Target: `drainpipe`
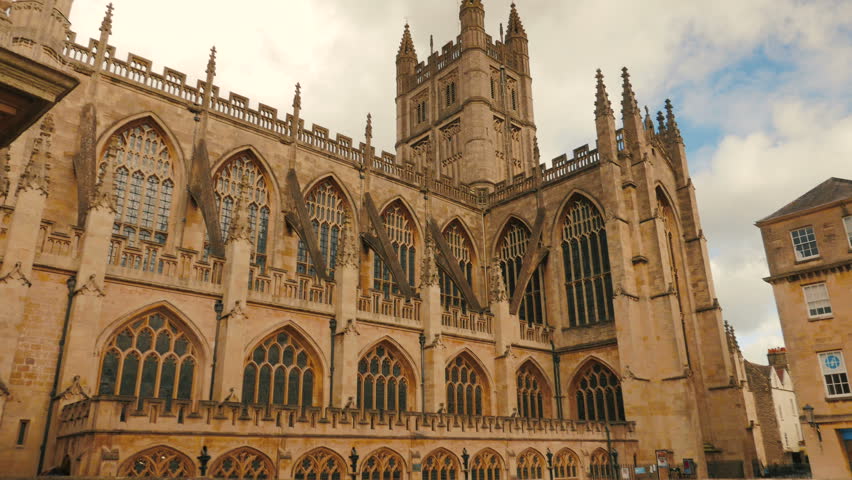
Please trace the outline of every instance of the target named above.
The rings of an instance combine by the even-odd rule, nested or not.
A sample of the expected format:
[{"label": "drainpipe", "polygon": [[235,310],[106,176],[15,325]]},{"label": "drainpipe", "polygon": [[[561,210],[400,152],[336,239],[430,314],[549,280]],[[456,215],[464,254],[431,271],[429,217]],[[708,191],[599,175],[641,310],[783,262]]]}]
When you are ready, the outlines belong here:
[{"label": "drainpipe", "polygon": [[70,319],[71,308],[75,294],[76,280],[75,276],[70,276],[66,283],[68,290],[67,300],[62,333],[59,343],[58,353],[53,382],[50,394],[43,437],[41,443],[38,464],[36,474],[41,474],[44,464],[46,450],[57,392],[63,357]]},{"label": "drainpipe", "polygon": [[552,352],[552,358],[554,374],[555,397],[557,402],[557,418],[562,421],[563,418],[563,413],[561,381],[561,377],[559,365],[561,360],[553,342],[551,342]]},{"label": "drainpipe", "polygon": [[421,332],[419,336],[421,373],[421,412],[426,413],[426,408],[425,402],[426,398],[425,389],[425,347],[426,339],[425,334]]},{"label": "drainpipe", "polygon": [[329,377],[330,377],[329,400],[329,407],[333,406],[334,373],[335,351],[335,338],[336,332],[337,322],[335,318],[331,318],[329,322],[330,336],[331,347],[330,350],[330,372]]},{"label": "drainpipe", "polygon": [[216,329],[213,348],[211,375],[209,394],[209,400],[213,401],[215,376],[217,367],[217,344],[220,332],[222,314],[224,306],[220,298],[215,301],[214,309],[216,314]]}]

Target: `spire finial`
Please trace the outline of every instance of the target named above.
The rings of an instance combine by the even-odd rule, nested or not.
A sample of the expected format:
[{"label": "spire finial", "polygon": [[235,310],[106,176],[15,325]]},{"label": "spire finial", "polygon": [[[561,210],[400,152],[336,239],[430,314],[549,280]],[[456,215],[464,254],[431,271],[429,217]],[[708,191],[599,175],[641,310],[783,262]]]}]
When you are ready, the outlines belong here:
[{"label": "spire finial", "polygon": [[105,15],[103,19],[101,24],[100,31],[109,35],[113,32],[111,31],[112,25],[112,20],[114,8],[111,2],[107,5]]},{"label": "spire finial", "polygon": [[406,22],[397,57],[412,57],[416,59],[416,53],[410,29],[409,24]]},{"label": "spire finial", "polygon": [[504,43],[505,39],[504,38],[504,31],[503,24],[501,21],[499,25],[500,41],[502,43]]},{"label": "spire finial", "polygon": [[668,130],[670,135],[672,139],[681,143],[682,139],[681,134],[673,111],[673,107],[670,99],[666,99],[665,102],[666,117]]},{"label": "spire finial", "polygon": [[623,89],[622,107],[623,113],[634,113],[639,114],[638,106],[632,86],[629,73],[627,67],[622,67]]},{"label": "spire finial", "polygon": [[434,55],[434,37],[431,33],[430,35],[430,57],[433,53]]},{"label": "spire finial", "polygon": [[519,36],[526,37],[526,33],[519,15],[514,2],[510,6],[510,15],[509,20],[507,26],[508,31],[507,34],[508,37]]},{"label": "spire finial", "polygon": [[645,130],[650,130],[652,134],[654,130],[654,128],[653,121],[652,120],[647,105],[644,105],[645,113],[646,113],[644,122],[645,124]]},{"label": "spire finial", "polygon": [[371,113],[368,113],[366,122],[365,135],[368,145],[370,144],[372,139],[373,133],[372,122],[372,118]]},{"label": "spire finial", "polygon": [[295,86],[295,91],[293,103],[293,108],[296,109],[300,109],[301,107],[301,87],[299,82],[297,82]]},{"label": "spire finial", "polygon": [[613,116],[613,111],[611,107],[611,103],[608,96],[604,82],[604,78],[601,69],[597,69],[596,76],[596,89],[595,112],[596,118],[604,116]]},{"label": "spire finial", "polygon": [[216,75],[216,57],[217,51],[215,45],[211,47],[208,61],[207,66],[206,72],[209,78]]},{"label": "spire finial", "polygon": [[658,134],[662,135],[666,132],[666,128],[665,121],[662,111],[658,111],[657,113],[658,129]]}]

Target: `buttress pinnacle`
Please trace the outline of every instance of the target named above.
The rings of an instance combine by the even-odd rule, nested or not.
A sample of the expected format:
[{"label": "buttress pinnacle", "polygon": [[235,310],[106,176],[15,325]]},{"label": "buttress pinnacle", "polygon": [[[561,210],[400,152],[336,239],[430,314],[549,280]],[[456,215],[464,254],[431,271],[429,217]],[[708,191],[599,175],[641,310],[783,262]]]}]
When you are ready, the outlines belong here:
[{"label": "buttress pinnacle", "polygon": [[597,69],[596,77],[597,81],[595,107],[595,114],[596,118],[604,116],[613,116],[613,111],[611,107],[611,103],[608,96],[604,82],[604,77],[601,70]]},{"label": "buttress pinnacle", "polygon": [[216,55],[217,51],[215,46],[212,46],[211,48],[206,71],[207,75],[211,77],[216,75]]},{"label": "buttress pinnacle", "polygon": [[681,133],[677,124],[675,116],[673,112],[673,107],[670,99],[665,99],[666,118],[667,122],[668,132],[672,140],[678,141],[682,141]]},{"label": "buttress pinnacle", "polygon": [[509,37],[514,36],[521,36],[526,37],[526,33],[523,25],[517,10],[514,1],[511,5],[509,20],[507,25],[508,33],[507,31]]},{"label": "buttress pinnacle", "polygon": [[413,41],[408,23],[406,23],[405,26],[397,57],[412,57],[416,59],[416,53]]},{"label": "buttress pinnacle", "polygon": [[642,115],[639,113],[638,104],[630,80],[630,76],[627,67],[622,68],[623,87],[622,110],[625,115],[628,113]]},{"label": "buttress pinnacle", "polygon": [[112,3],[109,3],[107,6],[106,12],[101,24],[100,31],[109,35],[111,34],[113,12],[114,8]]}]

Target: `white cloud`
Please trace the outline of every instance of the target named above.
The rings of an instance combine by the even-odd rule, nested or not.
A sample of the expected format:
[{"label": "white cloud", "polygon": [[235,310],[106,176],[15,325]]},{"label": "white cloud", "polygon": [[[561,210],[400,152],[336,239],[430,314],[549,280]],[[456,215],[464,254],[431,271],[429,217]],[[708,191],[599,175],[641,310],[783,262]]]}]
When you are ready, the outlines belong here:
[{"label": "white cloud", "polygon": [[[763,361],[762,347],[777,344],[778,330],[770,289],[760,278],[766,274],[760,237],[753,223],[830,176],[852,176],[852,101],[847,90],[852,78],[852,2],[840,0],[811,1],[779,0],[688,2],[677,0],[625,1],[621,2],[530,0],[517,5],[529,35],[537,122],[543,158],[548,159],[588,142],[594,144],[593,104],[595,68],[603,68],[614,107],[620,105],[620,67],[628,65],[639,101],[659,110],[665,96],[675,95],[681,121],[722,133],[719,142],[690,153],[704,229],[709,239],[717,288],[727,318],[738,327],[751,360]],[[426,2],[413,0],[245,0],[236,3],[217,0],[117,0],[112,41],[122,58],[130,51],[155,61],[155,71],[167,65],[188,74],[191,79],[203,78],[209,46],[215,44],[219,51],[217,82],[225,95],[229,89],[279,109],[282,115],[289,110],[296,81],[303,85],[303,118],[359,140],[367,111],[373,113],[376,146],[391,150],[395,139],[395,57],[405,17],[409,19],[420,60],[428,55],[430,33],[438,49],[458,34],[457,1]],[[80,43],[97,34],[106,0],[76,0],[71,18]],[[510,0],[485,0],[487,31],[497,38],[498,23],[507,21]]]}]

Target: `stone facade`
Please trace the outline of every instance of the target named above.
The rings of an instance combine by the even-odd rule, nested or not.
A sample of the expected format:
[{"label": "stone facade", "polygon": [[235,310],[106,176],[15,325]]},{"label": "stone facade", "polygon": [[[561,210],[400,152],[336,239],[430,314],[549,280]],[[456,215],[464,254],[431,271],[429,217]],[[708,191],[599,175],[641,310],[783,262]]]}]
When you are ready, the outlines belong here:
[{"label": "stone facade", "polygon": [[[595,96],[596,148],[582,146],[544,166],[536,144],[526,32],[513,5],[506,37],[496,42],[484,31],[482,1],[466,0],[460,6],[461,33],[458,39],[419,63],[407,25],[397,56],[398,154],[376,151],[369,117],[363,141],[304,124],[299,85],[288,114],[233,93],[226,97],[215,86],[215,49],[203,80],[194,85],[180,71],[153,72],[150,60],[134,55],[120,61],[108,43],[113,11],[104,18],[99,40],[80,46],[70,34],[61,55],[82,83],[53,110],[53,122],[34,127],[9,149],[11,184],[0,211],[1,379],[0,466],[26,474],[53,468],[77,475],[199,475],[194,457],[206,446],[212,475],[299,480],[321,474],[459,479],[464,467],[486,478],[541,479],[552,464],[555,478],[602,477],[608,469],[607,438],[623,464],[655,464],[655,450],[668,450],[672,462],[695,459],[700,474],[742,472],[752,460],[741,384],[726,340],[680,131],[670,102],[657,121],[642,116],[626,68],[622,74],[622,128],[618,128],[600,71]],[[55,9],[67,18],[70,2],[31,0],[13,5]],[[345,457],[355,446],[361,458],[353,468]]]},{"label": "stone facade", "polygon": [[852,391],[849,386],[847,369],[852,365],[852,328],[850,324],[852,297],[848,293],[852,288],[852,180],[830,178],[769,217],[757,222],[762,234],[770,275],[765,280],[772,285],[784,335],[791,372],[794,380],[800,409],[812,407],[813,419],[805,409],[798,412],[809,458],[815,478],[848,478],[852,472]]}]

